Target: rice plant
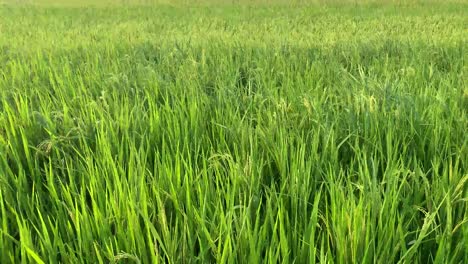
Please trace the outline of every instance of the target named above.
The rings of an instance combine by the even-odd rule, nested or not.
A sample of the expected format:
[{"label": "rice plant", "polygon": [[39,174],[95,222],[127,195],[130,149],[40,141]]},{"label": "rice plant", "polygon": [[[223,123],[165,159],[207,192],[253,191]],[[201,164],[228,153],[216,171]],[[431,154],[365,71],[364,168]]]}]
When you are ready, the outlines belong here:
[{"label": "rice plant", "polygon": [[465,2],[321,2],[268,3],[244,1],[196,4],[177,2],[136,4],[66,5],[8,3],[0,6],[0,263],[468,263],[468,106],[466,33],[467,15]]}]

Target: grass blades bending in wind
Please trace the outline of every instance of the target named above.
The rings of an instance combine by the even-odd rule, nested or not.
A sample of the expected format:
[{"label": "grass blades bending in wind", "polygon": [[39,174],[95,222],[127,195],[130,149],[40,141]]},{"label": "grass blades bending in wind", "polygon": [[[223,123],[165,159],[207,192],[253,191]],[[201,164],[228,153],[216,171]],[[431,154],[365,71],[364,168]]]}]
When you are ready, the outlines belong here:
[{"label": "grass blades bending in wind", "polygon": [[13,5],[0,5],[0,263],[468,263],[468,94],[467,81],[466,4],[435,2],[428,4],[414,2],[402,7],[398,4],[271,6],[248,8],[243,5],[182,7],[173,6],[57,7]]}]

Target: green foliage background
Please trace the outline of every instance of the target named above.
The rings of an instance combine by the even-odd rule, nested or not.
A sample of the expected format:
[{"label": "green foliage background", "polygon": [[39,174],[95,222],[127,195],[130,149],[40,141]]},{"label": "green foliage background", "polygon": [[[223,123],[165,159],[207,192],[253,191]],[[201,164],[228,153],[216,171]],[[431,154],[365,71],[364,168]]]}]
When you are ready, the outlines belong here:
[{"label": "green foliage background", "polygon": [[0,6],[0,263],[315,263],[468,263],[468,185],[467,112],[468,108],[466,35],[467,15],[465,2],[429,2],[303,3],[249,7],[245,2],[223,4],[171,3],[164,5],[54,5],[7,4]]}]

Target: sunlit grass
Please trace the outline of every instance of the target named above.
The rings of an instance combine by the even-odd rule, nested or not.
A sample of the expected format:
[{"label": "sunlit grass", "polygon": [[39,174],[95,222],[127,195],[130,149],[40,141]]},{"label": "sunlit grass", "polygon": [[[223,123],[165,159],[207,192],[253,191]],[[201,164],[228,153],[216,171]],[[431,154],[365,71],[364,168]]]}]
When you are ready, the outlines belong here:
[{"label": "sunlit grass", "polygon": [[155,6],[151,7],[65,8],[4,6],[0,13],[0,263],[280,263],[468,263],[468,174],[466,60],[466,15],[461,4],[433,5],[413,4],[403,11],[392,5],[280,7],[247,8],[240,6],[195,7]]}]

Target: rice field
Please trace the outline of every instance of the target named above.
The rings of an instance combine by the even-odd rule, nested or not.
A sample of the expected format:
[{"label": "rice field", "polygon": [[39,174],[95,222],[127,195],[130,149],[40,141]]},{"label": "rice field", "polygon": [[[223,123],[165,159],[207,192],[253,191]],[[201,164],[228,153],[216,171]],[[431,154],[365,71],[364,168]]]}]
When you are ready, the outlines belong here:
[{"label": "rice field", "polygon": [[468,4],[463,1],[318,1],[272,2],[251,0],[190,2],[123,1],[98,5],[76,1],[63,5],[47,1],[8,1],[0,5],[0,263],[468,263],[468,97],[467,76]]}]

